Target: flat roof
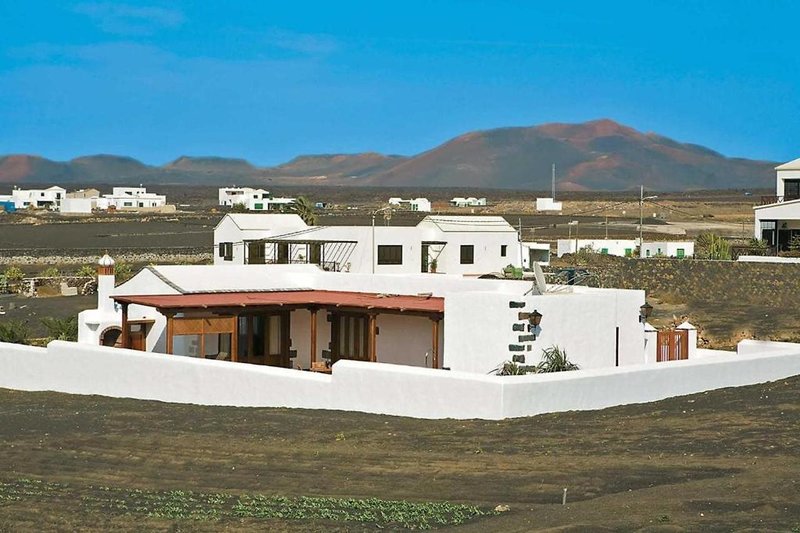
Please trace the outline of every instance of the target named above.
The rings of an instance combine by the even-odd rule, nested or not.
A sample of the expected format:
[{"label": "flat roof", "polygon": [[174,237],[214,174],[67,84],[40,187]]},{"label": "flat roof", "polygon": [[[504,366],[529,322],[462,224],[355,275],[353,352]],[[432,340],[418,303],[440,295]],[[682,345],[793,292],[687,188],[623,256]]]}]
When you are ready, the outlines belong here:
[{"label": "flat roof", "polygon": [[444,313],[444,298],[424,295],[401,295],[340,291],[312,290],[295,290],[291,291],[206,293],[160,295],[127,295],[113,296],[114,300],[123,303],[140,305],[162,309],[254,307],[259,306],[307,306],[362,308],[367,310],[436,313]]}]

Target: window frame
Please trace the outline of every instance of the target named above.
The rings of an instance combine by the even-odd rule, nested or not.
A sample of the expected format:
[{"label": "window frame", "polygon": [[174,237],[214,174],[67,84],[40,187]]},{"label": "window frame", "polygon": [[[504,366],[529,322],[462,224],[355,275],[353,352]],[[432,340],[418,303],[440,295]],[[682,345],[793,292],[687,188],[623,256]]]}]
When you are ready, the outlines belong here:
[{"label": "window frame", "polygon": [[474,264],[474,253],[475,245],[471,244],[461,244],[460,247],[460,265],[470,265]]},{"label": "window frame", "polygon": [[503,257],[507,257],[507,251],[508,245],[504,244],[502,244],[500,248],[500,256]]},{"label": "window frame", "polygon": [[376,261],[377,265],[403,265],[403,245],[377,245]]}]

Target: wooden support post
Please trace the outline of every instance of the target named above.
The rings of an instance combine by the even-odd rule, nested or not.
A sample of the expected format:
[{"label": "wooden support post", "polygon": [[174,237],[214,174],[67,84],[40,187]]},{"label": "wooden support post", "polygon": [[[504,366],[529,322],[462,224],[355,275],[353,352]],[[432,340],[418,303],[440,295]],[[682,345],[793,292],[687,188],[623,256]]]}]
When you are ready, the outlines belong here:
[{"label": "wooden support post", "polygon": [[128,303],[122,303],[121,306],[122,310],[121,329],[122,330],[121,335],[121,343],[123,348],[130,348],[130,340],[128,318]]},{"label": "wooden support post", "polygon": [[309,308],[310,314],[310,360],[310,366],[312,369],[316,361],[317,349],[317,308]]},{"label": "wooden support post", "polygon": [[238,362],[238,336],[239,338],[238,330],[239,316],[235,314],[232,318],[233,324],[232,322],[231,355],[231,362]]},{"label": "wooden support post", "polygon": [[173,319],[174,315],[170,313],[166,315],[166,354],[173,354],[174,330],[174,326]]},{"label": "wooden support post", "polygon": [[376,314],[370,314],[369,317],[369,360],[372,362],[377,362],[376,337],[377,333],[376,318]]},{"label": "wooden support post", "polygon": [[432,368],[439,369],[439,318],[432,318]]}]

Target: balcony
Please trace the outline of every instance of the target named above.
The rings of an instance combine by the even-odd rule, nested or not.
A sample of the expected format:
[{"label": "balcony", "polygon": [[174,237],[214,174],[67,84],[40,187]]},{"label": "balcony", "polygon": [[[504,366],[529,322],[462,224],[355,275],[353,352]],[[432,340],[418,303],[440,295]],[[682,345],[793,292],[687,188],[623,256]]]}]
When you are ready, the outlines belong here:
[{"label": "balcony", "polygon": [[788,194],[784,196],[761,196],[761,205],[767,205],[786,202],[800,199],[800,194]]}]

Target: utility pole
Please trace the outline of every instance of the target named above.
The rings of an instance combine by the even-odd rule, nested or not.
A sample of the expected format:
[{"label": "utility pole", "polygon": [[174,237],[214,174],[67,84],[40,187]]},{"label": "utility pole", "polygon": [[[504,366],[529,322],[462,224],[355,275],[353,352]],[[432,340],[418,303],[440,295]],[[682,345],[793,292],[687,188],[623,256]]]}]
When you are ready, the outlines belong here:
[{"label": "utility pole", "polygon": [[651,196],[645,197],[643,193],[643,185],[640,185],[640,199],[639,204],[640,210],[639,237],[639,258],[643,258],[643,205],[644,201],[658,198],[658,196]]},{"label": "utility pole", "polygon": [[554,162],[552,165],[552,178],[551,191],[551,195],[553,202],[555,202],[556,182],[556,166]]}]

